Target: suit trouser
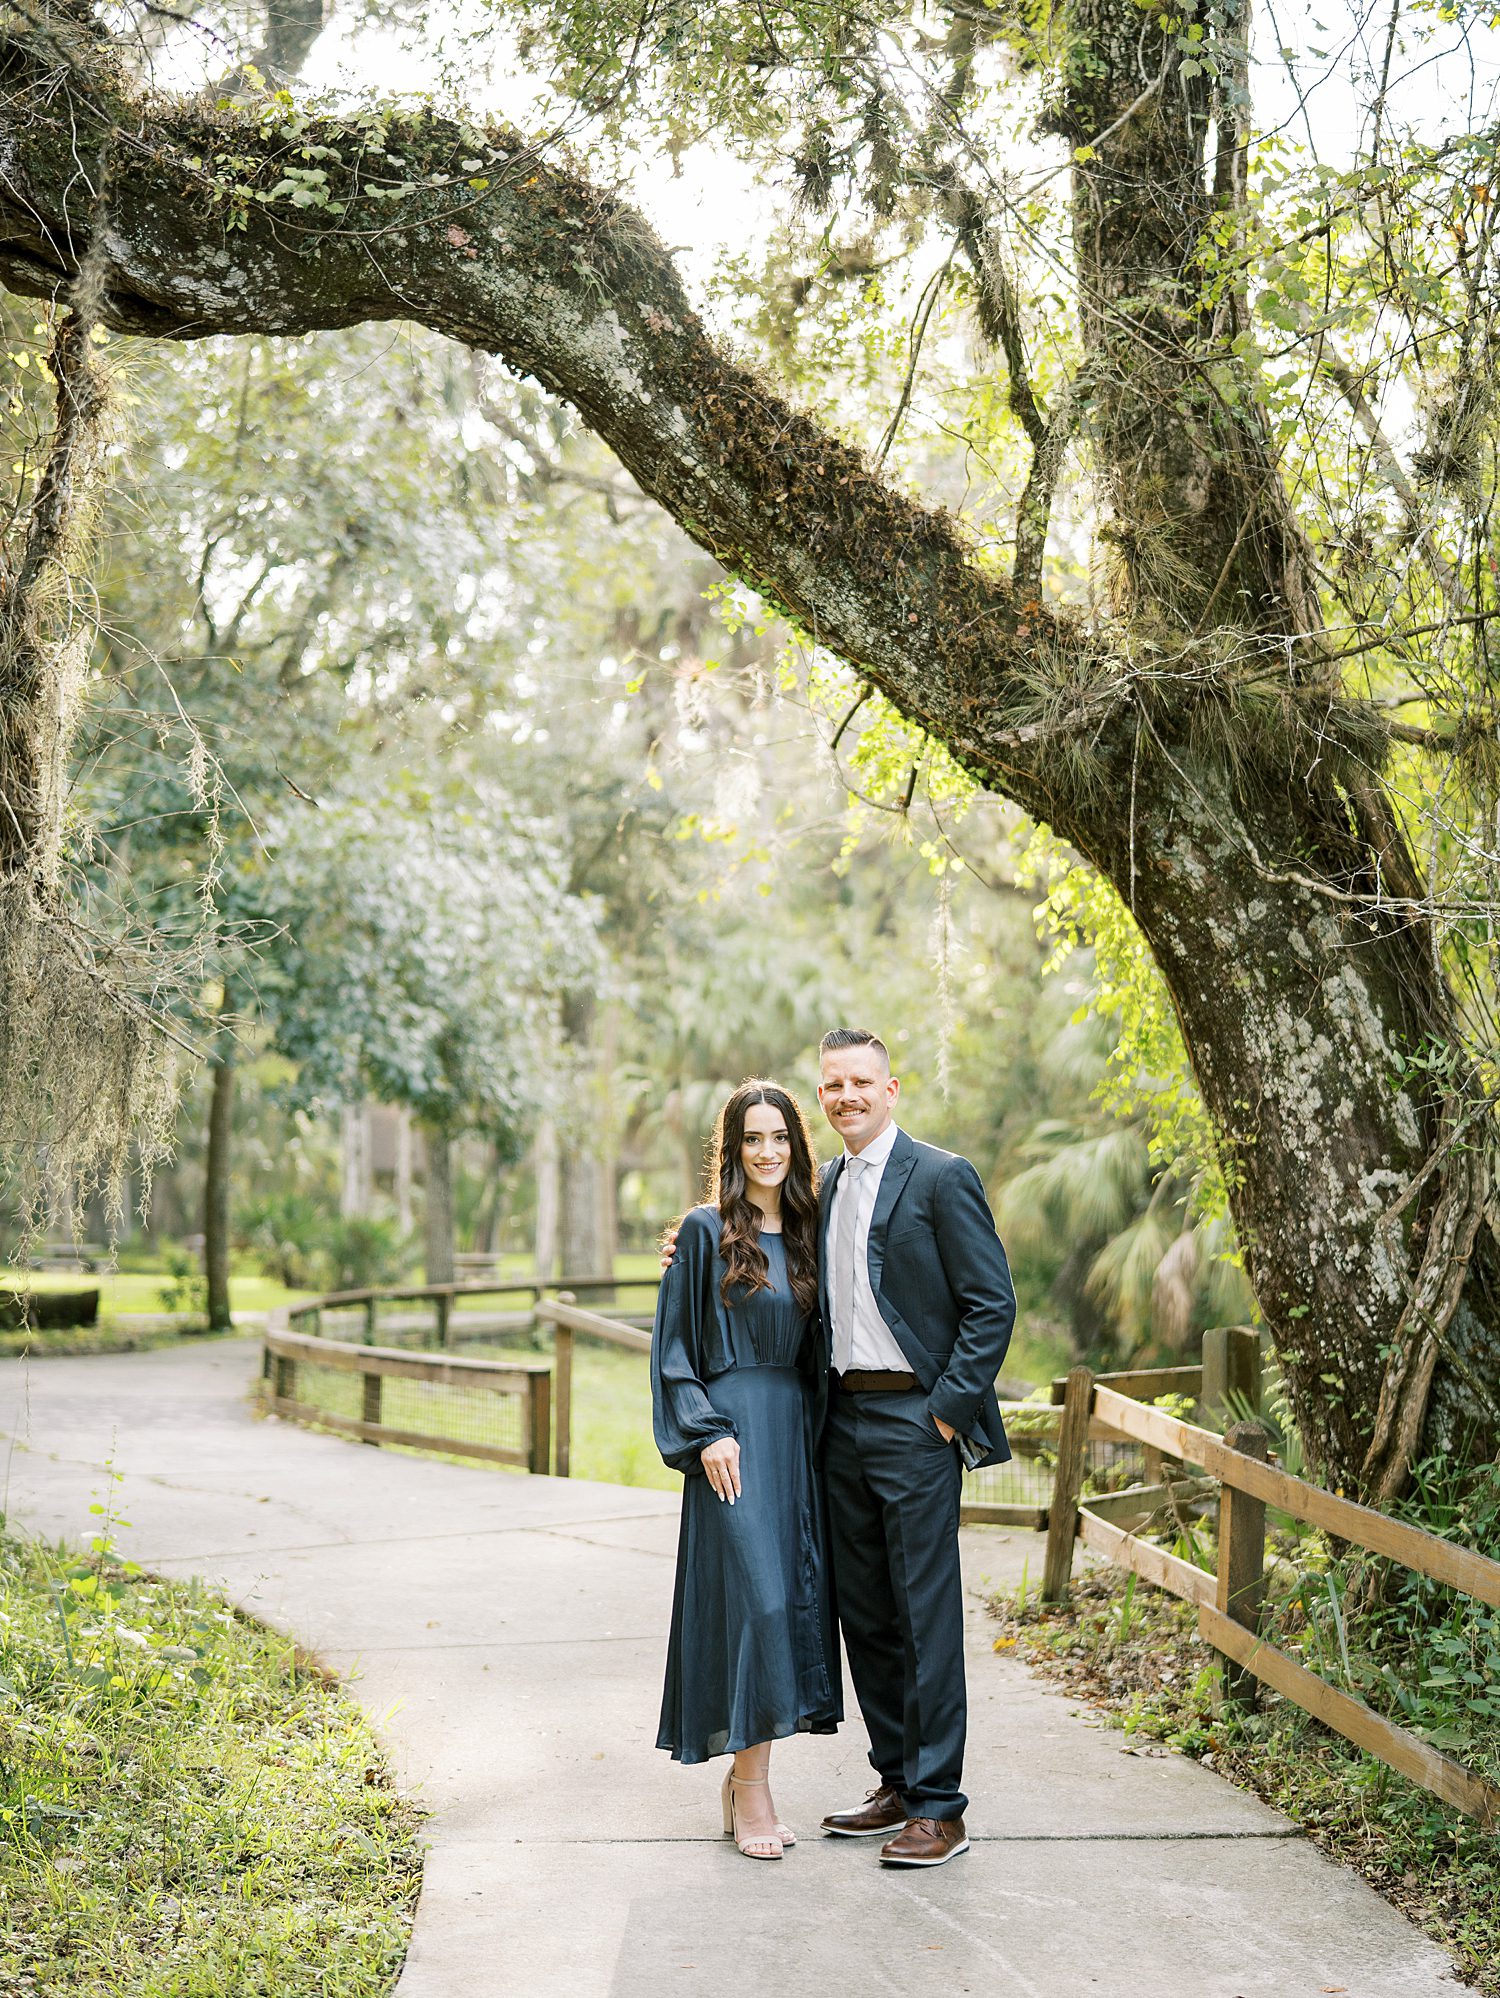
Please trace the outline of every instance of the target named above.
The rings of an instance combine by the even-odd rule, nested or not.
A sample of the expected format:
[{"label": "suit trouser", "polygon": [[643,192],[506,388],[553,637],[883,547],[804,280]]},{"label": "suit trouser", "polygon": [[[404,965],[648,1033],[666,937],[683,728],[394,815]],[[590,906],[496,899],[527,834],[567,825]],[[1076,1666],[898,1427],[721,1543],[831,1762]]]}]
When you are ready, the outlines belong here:
[{"label": "suit trouser", "polygon": [[958,1543],[961,1467],[956,1447],[942,1440],[919,1392],[891,1395],[842,1392],[833,1386],[825,1460],[835,1585],[852,1678],[870,1739],[870,1761],[883,1784],[900,1792],[911,1815],[943,1819],[961,1816],[967,1803],[960,1787],[967,1718],[963,1647],[963,1602]]}]

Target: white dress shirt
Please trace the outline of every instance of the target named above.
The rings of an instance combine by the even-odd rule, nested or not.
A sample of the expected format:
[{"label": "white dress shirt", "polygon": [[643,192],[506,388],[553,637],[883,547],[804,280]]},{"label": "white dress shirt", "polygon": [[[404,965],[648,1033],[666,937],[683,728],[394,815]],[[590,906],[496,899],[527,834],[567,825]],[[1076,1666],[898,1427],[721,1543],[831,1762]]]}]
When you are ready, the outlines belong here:
[{"label": "white dress shirt", "polygon": [[854,1225],[854,1279],[852,1303],[845,1295],[846,1275],[832,1254],[829,1286],[832,1321],[832,1364],[839,1373],[855,1370],[912,1372],[911,1364],[881,1315],[870,1280],[868,1257],[869,1232],[883,1172],[899,1132],[893,1122],[857,1156],[857,1170],[850,1172],[848,1149],[831,1204],[827,1235],[830,1252],[837,1241],[841,1204],[853,1197],[857,1202]]}]

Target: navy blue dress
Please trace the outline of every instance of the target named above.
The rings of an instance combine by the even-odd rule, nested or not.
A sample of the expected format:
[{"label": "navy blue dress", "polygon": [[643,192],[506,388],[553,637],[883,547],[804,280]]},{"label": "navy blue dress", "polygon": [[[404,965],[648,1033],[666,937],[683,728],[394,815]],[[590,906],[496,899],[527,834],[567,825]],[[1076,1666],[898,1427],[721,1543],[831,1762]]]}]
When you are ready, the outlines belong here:
[{"label": "navy blue dress", "polygon": [[[771,1285],[723,1307],[718,1290],[724,1273],[717,1208],[699,1206],[684,1217],[674,1262],[662,1282],[653,1336],[652,1371],[655,1437],[665,1463],[685,1473],[675,1588],[658,1745],[686,1764],[800,1732],[831,1733],[842,1718],[840,1671],[823,1501],[812,1457],[821,1393],[815,1319],[800,1309],[791,1293],[781,1236],[762,1235]],[[739,1440],[742,1493],[733,1506],[718,1498],[702,1470],[700,1452],[717,1439]]]}]

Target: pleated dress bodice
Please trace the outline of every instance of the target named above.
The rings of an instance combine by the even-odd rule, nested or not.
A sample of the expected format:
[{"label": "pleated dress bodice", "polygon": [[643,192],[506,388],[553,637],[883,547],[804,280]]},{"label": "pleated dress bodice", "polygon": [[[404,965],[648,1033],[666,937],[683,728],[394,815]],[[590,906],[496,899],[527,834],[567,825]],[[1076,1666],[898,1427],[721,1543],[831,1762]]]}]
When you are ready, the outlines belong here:
[{"label": "pleated dress bodice", "polygon": [[732,1299],[725,1313],[729,1364],[709,1371],[710,1380],[733,1368],[772,1367],[802,1368],[809,1364],[812,1328],[809,1315],[798,1305],[791,1289],[782,1234],[762,1232],[758,1242],[766,1257],[769,1286]]}]

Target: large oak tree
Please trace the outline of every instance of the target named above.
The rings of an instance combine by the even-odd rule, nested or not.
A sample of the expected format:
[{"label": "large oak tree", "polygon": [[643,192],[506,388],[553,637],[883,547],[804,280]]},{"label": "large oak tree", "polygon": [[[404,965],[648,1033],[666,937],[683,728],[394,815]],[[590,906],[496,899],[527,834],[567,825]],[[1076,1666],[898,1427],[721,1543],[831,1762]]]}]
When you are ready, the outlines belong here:
[{"label": "large oak tree", "polygon": [[[1413,857],[1414,821],[1388,780],[1392,755],[1426,756],[1493,810],[1488,654],[1474,637],[1456,725],[1397,723],[1371,692],[1369,653],[1411,666],[1424,649],[1419,597],[1407,593],[1401,625],[1350,621],[1294,491],[1249,296],[1252,260],[1275,262],[1269,334],[1337,390],[1349,448],[1403,507],[1398,525],[1431,581],[1434,625],[1482,634],[1495,589],[1482,536],[1445,553],[1372,409],[1367,374],[1341,358],[1292,255],[1299,241],[1329,244],[1350,207],[1379,250],[1384,179],[1337,181],[1269,247],[1247,177],[1246,19],[1238,1],[1159,14],[1127,0],[1074,0],[1054,11],[953,4],[928,13],[949,81],[937,112],[880,80],[880,50],[915,21],[910,9],[739,8],[749,41],[714,56],[749,76],[824,66],[803,104],[797,167],[815,202],[845,173],[878,216],[899,201],[951,246],[1029,458],[1008,564],[707,333],[667,252],[633,208],[519,135],[386,107],[317,116],[253,87],[215,104],[152,93],[84,4],[9,8],[0,54],[0,280],[126,333],[173,341],[409,318],[496,356],[567,401],[690,534],[980,779],[1053,828],[1119,889],[1164,975],[1221,1148],[1243,1252],[1313,1456],[1330,1477],[1386,1497],[1421,1451],[1487,1458],[1500,1442],[1500,1247],[1490,1168],[1492,1121],[1472,1002],[1488,976],[1434,894],[1436,862]],[[1051,48],[1037,118],[1067,148],[1074,369],[1046,398],[1028,376],[1026,317],[1007,234],[1008,184],[966,136],[962,104],[979,50],[1005,37],[1022,70]],[[1048,514],[1070,449],[1085,456],[1107,587],[1088,608],[1062,602],[1046,577]],[[1493,362],[1490,213],[1468,181],[1467,334],[1422,326],[1423,300],[1400,298],[1414,335],[1463,353],[1475,381]],[[8,713],[6,790],[29,799],[28,734]],[[0,824],[0,865],[17,870],[35,834],[23,812]],[[1430,447],[1480,456],[1472,411]],[[559,46],[586,70],[585,29],[562,7]],[[644,11],[661,32],[690,18],[673,4]],[[616,108],[629,62],[612,52]],[[34,673],[18,700],[46,698]]]}]

